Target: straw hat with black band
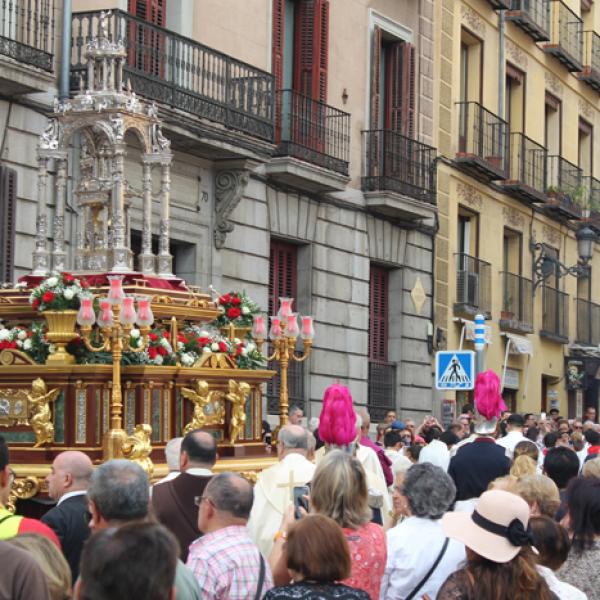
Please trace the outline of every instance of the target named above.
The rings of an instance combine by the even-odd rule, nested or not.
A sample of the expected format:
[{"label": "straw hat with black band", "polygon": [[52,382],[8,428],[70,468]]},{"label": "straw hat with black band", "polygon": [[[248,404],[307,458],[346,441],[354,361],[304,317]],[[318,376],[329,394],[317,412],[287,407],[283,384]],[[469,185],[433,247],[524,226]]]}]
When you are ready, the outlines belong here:
[{"label": "straw hat with black band", "polygon": [[523,546],[533,546],[533,539],[529,524],[529,507],[523,499],[511,493],[500,490],[492,490],[484,493],[480,497],[472,514],[457,512],[446,513],[442,518],[442,523],[445,534],[449,537],[460,541],[477,554],[494,562],[503,563],[511,561],[520,551]]}]

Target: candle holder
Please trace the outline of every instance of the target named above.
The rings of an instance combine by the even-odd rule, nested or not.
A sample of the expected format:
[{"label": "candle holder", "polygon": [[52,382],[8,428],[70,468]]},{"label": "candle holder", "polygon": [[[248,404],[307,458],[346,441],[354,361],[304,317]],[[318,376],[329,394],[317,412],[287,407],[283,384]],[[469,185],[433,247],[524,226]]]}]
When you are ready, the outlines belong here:
[{"label": "candle holder", "polygon": [[[288,423],[289,396],[288,391],[288,369],[291,361],[304,362],[310,356],[314,335],[313,317],[307,316],[300,316],[301,328],[298,324],[298,314],[292,312],[291,306],[293,302],[293,298],[280,298],[281,306],[277,315],[270,317],[271,325],[268,337],[273,348],[273,353],[267,356],[267,360],[279,362],[280,370],[279,403],[280,421],[275,433]],[[266,319],[263,315],[255,315],[252,333],[259,351],[262,352],[262,347],[267,338]],[[299,335],[303,341],[303,350],[301,354],[296,354],[296,343]],[[272,439],[277,439],[275,434]]]},{"label": "candle holder", "polygon": [[[122,447],[127,435],[122,426],[122,418],[123,406],[121,384],[121,362],[123,351],[139,353],[147,349],[149,342],[150,326],[154,319],[150,306],[150,299],[145,297],[138,298],[138,311],[135,310],[133,297],[127,296],[123,293],[121,276],[110,276],[110,290],[108,296],[99,301],[100,310],[96,316],[93,307],[93,299],[91,295],[81,299],[81,304],[77,317],[80,330],[80,336],[86,348],[91,352],[112,352],[112,388],[110,408],[110,428],[106,433],[103,440],[103,460],[123,457]],[[130,334],[136,322],[140,330],[141,340],[135,347],[130,344]],[[92,340],[92,327],[95,322],[99,328],[99,335]]]}]

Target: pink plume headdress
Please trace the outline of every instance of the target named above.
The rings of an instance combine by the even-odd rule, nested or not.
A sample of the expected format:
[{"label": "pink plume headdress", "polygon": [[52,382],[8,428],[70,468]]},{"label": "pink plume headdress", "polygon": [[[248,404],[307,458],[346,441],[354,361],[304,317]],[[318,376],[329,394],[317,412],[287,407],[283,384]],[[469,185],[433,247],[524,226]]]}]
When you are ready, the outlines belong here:
[{"label": "pink plume headdress", "polygon": [[318,432],[321,440],[327,444],[333,444],[339,446],[344,446],[348,445],[354,441],[357,435],[356,428],[356,416],[353,405],[352,397],[349,390],[344,386],[337,384],[332,384],[325,390],[323,398],[323,408],[320,416]]},{"label": "pink plume headdress", "polygon": [[487,421],[500,417],[502,412],[508,410],[500,392],[500,380],[497,374],[493,370],[488,370],[478,374],[476,378],[474,395],[475,399],[475,407],[478,413],[484,417]]}]

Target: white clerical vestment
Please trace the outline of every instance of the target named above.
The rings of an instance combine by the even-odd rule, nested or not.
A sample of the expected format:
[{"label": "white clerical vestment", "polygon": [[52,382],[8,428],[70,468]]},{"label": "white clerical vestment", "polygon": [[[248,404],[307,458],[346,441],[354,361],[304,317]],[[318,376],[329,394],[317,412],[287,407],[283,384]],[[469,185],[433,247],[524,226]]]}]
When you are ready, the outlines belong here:
[{"label": "white clerical vestment", "polygon": [[312,480],[315,468],[314,464],[301,455],[293,453],[287,455],[278,463],[261,472],[258,476],[254,489],[254,501],[248,525],[248,529],[250,536],[265,557],[269,557],[273,544],[273,537],[280,528],[284,512],[292,501],[293,492],[289,485],[292,480],[295,486],[305,485]]}]

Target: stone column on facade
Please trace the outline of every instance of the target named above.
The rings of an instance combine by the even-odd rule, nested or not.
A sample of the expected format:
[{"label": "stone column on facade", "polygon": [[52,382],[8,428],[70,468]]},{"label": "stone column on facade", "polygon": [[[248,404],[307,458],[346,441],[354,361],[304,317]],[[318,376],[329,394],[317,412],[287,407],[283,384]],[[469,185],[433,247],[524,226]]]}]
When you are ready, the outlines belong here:
[{"label": "stone column on facade", "polygon": [[170,160],[161,164],[161,214],[159,234],[158,275],[162,277],[174,277],[172,270],[172,257],[169,250],[170,248]]},{"label": "stone column on facade", "polygon": [[65,198],[67,182],[67,161],[66,156],[57,159],[56,194],[55,213],[53,223],[53,244],[52,257],[53,269],[56,271],[64,271],[66,268],[65,235]]},{"label": "stone column on facade", "polygon": [[32,274],[36,276],[44,276],[50,269],[50,264],[49,253],[47,249],[47,211],[46,206],[48,171],[48,158],[45,156],[38,156],[38,199],[36,210],[36,230],[35,249],[33,253],[33,270]]},{"label": "stone column on facade", "polygon": [[143,157],[143,212],[142,243],[141,252],[138,258],[138,268],[143,274],[150,275],[155,275],[155,257],[152,251],[152,164],[147,157]]},{"label": "stone column on facade", "polygon": [[113,167],[113,179],[114,183],[112,193],[112,265],[111,272],[124,273],[131,272],[130,259],[130,252],[125,243],[125,221],[124,198],[124,148],[121,144],[114,148]]},{"label": "stone column on facade", "polygon": [[88,206],[82,206],[77,218],[76,248],[74,258],[74,269],[77,271],[87,269],[87,265],[86,256],[91,248],[88,245],[90,237],[89,234],[89,219],[90,211]]}]

